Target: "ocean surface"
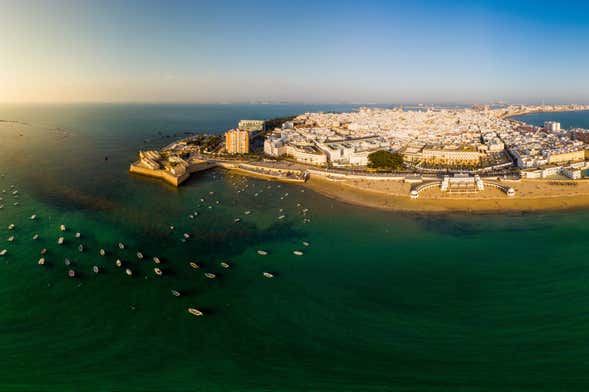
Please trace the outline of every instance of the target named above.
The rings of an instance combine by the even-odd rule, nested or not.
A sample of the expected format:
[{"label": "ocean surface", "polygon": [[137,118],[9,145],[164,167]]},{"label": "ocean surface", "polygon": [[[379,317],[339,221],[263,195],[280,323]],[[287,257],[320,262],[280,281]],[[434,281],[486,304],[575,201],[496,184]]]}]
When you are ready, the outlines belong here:
[{"label": "ocean surface", "polygon": [[[484,215],[429,215],[389,213],[339,203],[302,187],[242,177],[218,169],[196,175],[178,189],[127,172],[139,149],[160,147],[188,132],[222,132],[243,118],[268,118],[319,110],[349,110],[351,106],[233,105],[5,105],[0,106],[0,119],[21,122],[0,124],[0,193],[0,248],[9,251],[0,260],[0,391],[442,391],[588,391],[589,382],[589,211]],[[564,125],[589,126],[589,113],[530,115],[533,121],[560,120]],[[152,256],[162,258],[163,277],[154,275]],[[194,317],[187,312],[188,306],[203,310],[205,317]],[[42,248],[47,248],[45,267],[37,264]],[[219,274],[215,280],[203,278],[203,271]],[[77,271],[77,278],[67,278],[69,267]],[[199,262],[201,270],[190,269],[189,261]],[[263,271],[274,273],[275,279],[263,278]],[[131,268],[135,274],[129,278],[122,269]],[[219,262],[228,261],[230,269],[221,269]],[[124,268],[114,266],[117,258],[123,260]],[[266,257],[256,254],[260,248],[269,252]],[[100,274],[92,273],[92,265],[100,266]],[[304,256],[292,255],[293,250],[304,250]],[[171,296],[172,289],[182,292],[180,297]],[[144,260],[137,259],[136,251],[144,252]],[[66,237],[63,245],[56,244],[59,236]]]}]

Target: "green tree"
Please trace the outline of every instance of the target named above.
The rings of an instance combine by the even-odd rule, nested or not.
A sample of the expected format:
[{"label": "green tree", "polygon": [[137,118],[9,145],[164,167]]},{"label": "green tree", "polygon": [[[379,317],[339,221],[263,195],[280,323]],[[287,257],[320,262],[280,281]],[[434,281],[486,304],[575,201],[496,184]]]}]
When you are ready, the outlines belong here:
[{"label": "green tree", "polygon": [[368,167],[372,168],[381,169],[400,169],[404,167],[404,164],[402,155],[398,153],[392,153],[388,151],[384,150],[380,150],[375,152],[368,155]]}]

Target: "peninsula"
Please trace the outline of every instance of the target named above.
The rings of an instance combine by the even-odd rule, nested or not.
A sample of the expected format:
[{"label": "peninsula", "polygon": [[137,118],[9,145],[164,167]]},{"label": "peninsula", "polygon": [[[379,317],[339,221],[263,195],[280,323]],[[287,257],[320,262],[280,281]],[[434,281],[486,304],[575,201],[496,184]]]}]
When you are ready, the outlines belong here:
[{"label": "peninsula", "polygon": [[138,160],[130,165],[130,172],[159,178],[174,186],[178,186],[196,172],[219,167],[266,179],[298,183],[345,202],[386,209],[412,211],[480,211],[509,210],[518,211],[589,206],[589,182],[584,175],[589,166],[589,130],[580,129],[562,130],[558,122],[546,122],[542,128],[512,119],[516,116],[536,112],[589,111],[589,106],[568,105],[564,106],[515,106],[499,107],[475,106],[468,108],[419,107],[407,110],[403,108],[362,108],[348,113],[306,113],[288,118],[269,120],[242,120],[235,129],[229,130],[223,135],[197,135],[178,140],[160,150],[140,151]]}]

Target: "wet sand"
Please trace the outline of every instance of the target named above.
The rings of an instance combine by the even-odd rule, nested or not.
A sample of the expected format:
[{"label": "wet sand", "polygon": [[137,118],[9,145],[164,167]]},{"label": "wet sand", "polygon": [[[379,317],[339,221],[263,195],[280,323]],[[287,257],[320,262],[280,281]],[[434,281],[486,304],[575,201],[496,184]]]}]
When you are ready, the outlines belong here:
[{"label": "wet sand", "polygon": [[[573,182],[565,180],[523,180],[519,182],[505,182],[516,190],[517,194],[513,197],[508,197],[502,192],[496,189],[488,189],[483,192],[459,195],[440,192],[437,188],[421,192],[419,199],[412,199],[408,196],[412,185],[397,181],[379,181],[357,180],[334,181],[314,176],[305,185],[326,196],[349,204],[394,211],[419,212],[478,212],[482,213],[495,212],[522,212],[552,210],[584,208],[589,207],[589,180],[578,180]],[[566,185],[573,183],[577,185]]]}]

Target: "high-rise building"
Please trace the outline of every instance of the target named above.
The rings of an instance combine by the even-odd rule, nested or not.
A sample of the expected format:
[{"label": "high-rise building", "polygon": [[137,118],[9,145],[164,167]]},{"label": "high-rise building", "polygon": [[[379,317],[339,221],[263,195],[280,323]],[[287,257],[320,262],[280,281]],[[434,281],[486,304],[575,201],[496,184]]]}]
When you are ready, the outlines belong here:
[{"label": "high-rise building", "polygon": [[560,131],[561,127],[561,124],[558,122],[551,121],[548,121],[544,122],[544,129],[548,131],[555,132]]},{"label": "high-rise building", "polygon": [[249,153],[249,137],[250,135],[248,131],[236,129],[226,131],[225,136],[226,151],[230,154],[244,154]]}]

